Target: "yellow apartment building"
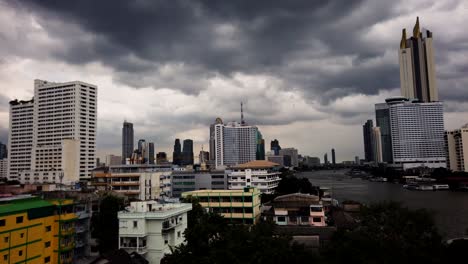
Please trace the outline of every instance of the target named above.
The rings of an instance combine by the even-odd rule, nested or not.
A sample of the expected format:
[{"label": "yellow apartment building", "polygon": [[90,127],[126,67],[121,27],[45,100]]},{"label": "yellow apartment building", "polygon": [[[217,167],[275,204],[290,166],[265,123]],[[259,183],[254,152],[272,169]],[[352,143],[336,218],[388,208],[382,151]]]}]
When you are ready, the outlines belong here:
[{"label": "yellow apartment building", "polygon": [[210,212],[217,213],[230,220],[231,223],[252,224],[256,223],[260,218],[260,192],[257,188],[248,187],[238,190],[201,190],[186,192],[182,193],[182,197],[185,198],[192,197],[197,198],[201,206],[209,210]]},{"label": "yellow apartment building", "polygon": [[26,197],[13,197],[0,199],[0,263],[26,263],[30,264],[41,263],[73,263],[74,238],[75,234],[74,222],[77,218],[73,211],[73,200],[52,200],[48,201],[35,197],[30,196]]}]

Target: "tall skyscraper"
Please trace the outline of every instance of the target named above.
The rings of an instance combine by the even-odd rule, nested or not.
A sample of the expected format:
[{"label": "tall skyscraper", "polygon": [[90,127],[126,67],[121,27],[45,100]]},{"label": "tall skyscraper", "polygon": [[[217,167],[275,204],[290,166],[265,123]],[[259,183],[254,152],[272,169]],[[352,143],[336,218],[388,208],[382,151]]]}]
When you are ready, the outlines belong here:
[{"label": "tall skyscraper", "polygon": [[257,143],[256,156],[256,160],[265,160],[265,140],[264,140],[262,135],[260,131],[258,131],[257,134]]},{"label": "tall skyscraper", "polygon": [[179,139],[175,139],[173,155],[173,164],[176,165],[181,165],[182,160],[182,156],[180,140]]},{"label": "tall skyscraper", "polygon": [[435,73],[434,52],[432,42],[432,32],[428,30],[421,31],[419,22],[419,18],[417,18],[416,23],[413,29],[413,35],[407,39],[406,29],[403,29],[399,52],[401,92],[402,96],[406,98],[412,99],[416,98],[423,102],[429,102],[438,101],[438,91]]},{"label": "tall skyscraper", "polygon": [[153,142],[149,142],[148,145],[148,163],[151,164],[155,164],[155,149],[154,144]]},{"label": "tall skyscraper", "polygon": [[133,124],[126,121],[124,121],[122,129],[122,164],[126,164],[126,159],[130,159],[132,156],[134,149],[134,135]]},{"label": "tall skyscraper", "polygon": [[335,150],[334,148],[331,149],[332,159],[332,164],[335,165],[336,165],[336,161]]},{"label": "tall skyscraper", "polygon": [[271,141],[270,146],[270,150],[274,152],[274,155],[279,155],[279,150],[281,150],[281,148],[279,144],[279,141],[276,139],[275,139]]},{"label": "tall skyscraper", "polygon": [[16,100],[10,101],[9,129],[8,148],[8,173],[9,180],[19,180],[19,173],[23,171],[31,171],[32,156],[34,117],[34,99],[28,100],[30,101]]},{"label": "tall skyscraper", "polygon": [[207,162],[209,158],[209,152],[201,150],[199,154],[199,163],[202,164]]},{"label": "tall skyscraper", "polygon": [[167,156],[166,152],[158,152],[156,155],[156,163],[159,164],[160,164],[168,162],[167,157]]},{"label": "tall skyscraper", "polygon": [[326,152],[324,155],[324,165],[327,165],[328,163],[328,155]]},{"label": "tall skyscraper", "polygon": [[447,161],[447,168],[453,171],[463,171],[468,172],[468,157],[466,160],[463,153],[468,153],[468,125],[466,125],[461,128],[451,131],[446,131],[445,138],[445,145]]},{"label": "tall skyscraper", "polygon": [[9,165],[9,174],[12,179],[17,179],[24,183],[35,183],[48,182],[69,184],[82,180],[87,180],[91,178],[91,172],[95,167],[97,108],[97,86],[78,81],[63,83],[54,83],[41,80],[34,80],[34,99],[29,101],[21,101],[15,100],[10,102]]},{"label": "tall skyscraper", "polygon": [[0,144],[0,159],[2,159],[7,158],[8,154],[7,147],[7,145],[2,143],[1,141]]},{"label": "tall skyscraper", "polygon": [[215,152],[216,154],[215,145],[215,125],[218,124],[223,124],[223,121],[218,117],[213,124],[210,125],[210,129],[209,146],[209,153],[210,157],[209,158],[210,164],[214,164],[215,162]]},{"label": "tall skyscraper", "polygon": [[393,157],[393,163],[398,164],[402,164],[404,169],[414,167],[425,166],[434,168],[441,167],[446,167],[446,157],[444,137],[445,133],[444,131],[443,104],[440,102],[434,102],[426,103],[412,102],[404,98],[392,98],[386,100],[389,108],[391,136]]},{"label": "tall skyscraper", "polygon": [[381,135],[382,151],[382,161],[388,163],[392,163],[393,161],[392,140],[391,135],[390,120],[390,116],[389,105],[386,103],[380,103],[375,105],[376,119],[376,126],[380,128]]},{"label": "tall skyscraper", "polygon": [[183,142],[182,161],[182,165],[193,165],[194,163],[193,143],[193,140],[189,139],[185,139]]},{"label": "tall skyscraper", "polygon": [[363,129],[364,149],[366,163],[372,161],[374,157],[372,143],[372,135],[373,121],[371,120],[367,120],[367,122],[363,125]]},{"label": "tall skyscraper", "polygon": [[372,143],[373,153],[374,157],[371,159],[377,163],[381,163],[383,162],[382,151],[382,143],[381,132],[379,127],[373,127],[372,130]]},{"label": "tall skyscraper", "polygon": [[245,163],[256,159],[257,141],[257,127],[244,124],[243,125],[237,122],[230,122],[227,124],[215,124],[215,165],[217,168]]}]

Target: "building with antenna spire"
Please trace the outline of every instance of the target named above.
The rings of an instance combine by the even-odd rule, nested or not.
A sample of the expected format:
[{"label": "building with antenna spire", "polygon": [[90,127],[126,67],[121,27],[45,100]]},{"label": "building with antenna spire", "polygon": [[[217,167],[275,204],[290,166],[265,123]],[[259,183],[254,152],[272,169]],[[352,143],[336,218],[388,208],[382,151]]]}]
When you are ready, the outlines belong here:
[{"label": "building with antenna spire", "polygon": [[[217,169],[240,164],[255,160],[257,155],[257,147],[258,127],[247,125],[244,119],[243,110],[243,104],[241,101],[241,123],[237,122],[233,122],[223,123],[221,119],[217,118],[215,123],[210,128],[210,142],[214,147],[210,146],[211,155],[214,159],[214,164]],[[211,142],[211,134],[215,138]]]}]

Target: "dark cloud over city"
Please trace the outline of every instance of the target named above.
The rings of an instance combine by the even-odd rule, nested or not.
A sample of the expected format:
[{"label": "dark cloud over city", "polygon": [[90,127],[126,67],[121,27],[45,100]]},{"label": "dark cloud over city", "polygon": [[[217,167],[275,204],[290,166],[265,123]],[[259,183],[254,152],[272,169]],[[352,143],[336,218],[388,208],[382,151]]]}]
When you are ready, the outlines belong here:
[{"label": "dark cloud over city", "polygon": [[[468,62],[468,40],[462,26],[468,23],[468,10],[461,1],[340,1],[336,0],[324,1],[184,1],[180,0],[162,1],[28,1],[0,0],[0,54],[2,58],[0,74],[8,88],[0,89],[0,98],[11,98],[31,95],[33,78],[42,78],[54,81],[81,80],[99,85],[100,117],[98,145],[105,151],[118,153],[121,124],[124,118],[135,122],[138,136],[154,139],[163,150],[169,149],[175,136],[192,137],[198,145],[207,144],[207,125],[219,115],[226,120],[239,119],[239,101],[246,101],[246,116],[250,122],[258,124],[267,140],[277,136],[285,144],[297,146],[303,154],[319,155],[337,143],[344,148],[338,157],[342,160],[362,154],[361,123],[373,116],[373,104],[399,92],[399,75],[397,50],[403,26],[410,31],[418,15],[422,25],[434,32],[434,42],[440,97],[449,105],[446,109],[452,114],[446,124],[455,124],[465,112]],[[298,142],[300,138],[313,135],[333,135],[332,129],[345,130],[352,142],[314,139],[308,142]],[[0,106],[3,128],[8,126],[8,110]]]}]

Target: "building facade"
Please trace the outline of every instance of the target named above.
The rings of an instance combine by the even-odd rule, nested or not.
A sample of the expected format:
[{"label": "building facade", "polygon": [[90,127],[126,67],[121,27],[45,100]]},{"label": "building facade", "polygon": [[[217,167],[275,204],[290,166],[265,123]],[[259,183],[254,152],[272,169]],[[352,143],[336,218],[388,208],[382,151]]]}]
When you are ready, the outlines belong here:
[{"label": "building facade", "polygon": [[443,104],[439,102],[422,103],[410,101],[404,98],[393,98],[385,100],[389,106],[391,135],[393,158],[393,163],[398,164],[402,164],[405,169],[407,168],[423,166],[435,168],[442,167],[446,167],[446,156],[444,134]]},{"label": "building facade", "polygon": [[132,199],[145,200],[157,199],[163,196],[167,197],[171,196],[171,167],[161,167],[154,165],[134,164],[132,165],[124,165],[112,166],[104,168],[100,168],[93,171],[93,176],[92,185],[96,187],[99,190],[111,191],[122,194]]},{"label": "building facade", "polygon": [[194,163],[193,143],[193,140],[190,139],[186,139],[183,141],[182,160],[182,165],[193,165]]},{"label": "building facade", "polygon": [[47,201],[31,196],[0,198],[0,236],[2,237],[0,241],[0,257],[3,263],[73,263],[75,244],[75,222],[77,218],[73,211],[73,200],[61,200]]},{"label": "building facade", "polygon": [[331,150],[332,160],[332,164],[335,165],[336,165],[336,157],[335,150],[333,147]]},{"label": "building facade", "polygon": [[257,145],[256,156],[256,160],[265,160],[265,140],[264,140],[262,135],[260,131],[258,131],[257,134]]},{"label": "building facade", "polygon": [[192,197],[198,199],[201,206],[211,212],[219,214],[234,224],[255,224],[260,218],[260,192],[255,188],[245,188],[241,190],[201,190],[182,193],[182,197],[185,198]]},{"label": "building facade", "polygon": [[373,121],[371,120],[367,120],[365,124],[363,126],[363,136],[365,160],[368,162],[373,161],[374,157],[373,151],[372,140],[372,135]]},{"label": "building facade", "polygon": [[382,151],[382,144],[380,128],[378,127],[373,127],[372,130],[372,146],[373,150],[372,151],[374,156],[372,160],[377,163],[381,163],[383,162]]},{"label": "building facade", "polygon": [[215,124],[215,164],[216,168],[222,168],[248,162],[256,159],[257,141],[257,135],[258,129],[254,126],[243,125],[236,122],[230,122],[227,124]]},{"label": "building facade", "polygon": [[111,155],[106,155],[105,160],[105,165],[108,166],[120,165],[122,161],[122,158],[123,157],[110,154]]},{"label": "building facade", "polygon": [[464,153],[468,153],[468,125],[462,126],[462,128],[450,131],[446,131],[445,136],[445,145],[447,161],[447,168],[453,171],[463,171],[468,172],[468,159],[465,160]]},{"label": "building facade", "polygon": [[186,203],[174,203],[160,204],[154,201],[143,201],[139,202],[131,202],[130,207],[123,211],[118,212],[119,226],[119,249],[125,249],[128,253],[137,252],[151,263],[159,263],[165,254],[171,254],[171,249],[185,242],[184,232],[187,227],[187,214],[192,208],[192,204]]},{"label": "building facade", "polygon": [[419,19],[418,17],[414,27],[412,36],[407,39],[406,29],[403,29],[402,38],[400,43],[399,56],[400,72],[401,94],[403,97],[411,99],[417,99],[423,102],[431,102],[438,101],[438,90],[436,81],[435,70],[434,50],[432,43],[432,32],[428,30],[421,30],[419,23]]},{"label": "building facade", "polygon": [[155,147],[154,142],[149,142],[148,145],[148,164],[153,164],[154,166],[155,162]]},{"label": "building facade", "polygon": [[8,152],[7,148],[8,149],[6,144],[3,144],[1,141],[0,144],[0,160],[3,159],[7,158],[8,156]]},{"label": "building facade", "polygon": [[256,188],[262,193],[270,194],[274,193],[279,184],[280,180],[279,164],[267,161],[252,161],[231,168],[230,170],[226,170],[227,177],[229,186],[227,187],[231,190],[239,190],[252,187]]},{"label": "building facade", "polygon": [[31,170],[32,156],[34,117],[34,99],[27,101],[20,101],[16,100],[10,101],[9,127],[8,146],[8,176],[9,180],[19,180],[19,173],[23,171],[27,171]]},{"label": "building facade", "polygon": [[389,105],[386,103],[380,103],[375,105],[376,121],[376,126],[380,128],[381,135],[382,151],[382,158],[383,162],[388,163],[393,163],[392,141],[391,132],[390,116]]},{"label": "building facade", "polygon": [[[34,183],[51,182],[71,184],[80,180],[90,180],[91,172],[95,165],[97,117],[97,86],[78,81],[63,83],[54,83],[41,80],[34,80],[34,100],[26,102],[20,101],[10,101],[11,114],[11,125],[16,128],[9,131],[12,142],[11,154],[13,155],[9,165],[11,171],[10,175],[23,183]],[[16,155],[21,148],[23,154],[30,144],[29,157],[25,159],[24,155]],[[58,172],[59,177],[48,177],[48,175]],[[31,123],[31,113],[33,118]],[[16,125],[20,126],[17,130]]]},{"label": "building facade", "polygon": [[182,153],[181,148],[180,139],[175,139],[173,155],[173,164],[176,165],[181,165],[182,163]]},{"label": "building facade", "polygon": [[0,178],[8,178],[8,159],[6,158],[2,159],[0,159]]},{"label": "building facade", "polygon": [[131,159],[134,149],[134,136],[133,123],[128,122],[124,121],[122,129],[122,159],[121,164],[126,164],[127,163],[127,159]]},{"label": "building facade", "polygon": [[[284,157],[288,156],[290,158],[287,158],[287,162],[284,163],[285,166],[290,167],[298,167],[299,165],[298,154],[298,150],[294,148],[284,148],[279,150],[279,155]],[[287,163],[289,164],[286,164]]]},{"label": "building facade", "polygon": [[276,139],[275,139],[271,141],[270,146],[270,150],[273,151],[274,155],[279,155],[279,150],[281,150],[281,146],[279,145],[279,141]]},{"label": "building facade", "polygon": [[324,208],[318,196],[311,195],[309,194],[295,193],[293,194],[289,194],[276,197],[269,205],[271,205],[270,210],[265,213],[266,218],[269,218],[274,221],[277,225],[286,226],[319,226],[321,227],[326,226]]},{"label": "building facade", "polygon": [[223,170],[219,171],[214,170],[210,171],[179,170],[174,170],[171,175],[172,197],[181,197],[182,193],[191,191],[200,190],[227,190],[228,188],[227,176]]}]

